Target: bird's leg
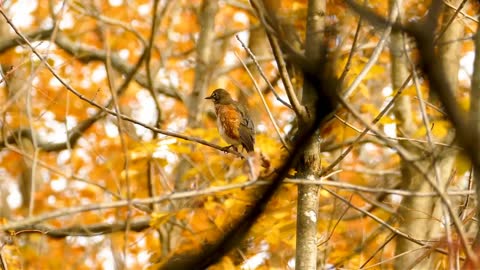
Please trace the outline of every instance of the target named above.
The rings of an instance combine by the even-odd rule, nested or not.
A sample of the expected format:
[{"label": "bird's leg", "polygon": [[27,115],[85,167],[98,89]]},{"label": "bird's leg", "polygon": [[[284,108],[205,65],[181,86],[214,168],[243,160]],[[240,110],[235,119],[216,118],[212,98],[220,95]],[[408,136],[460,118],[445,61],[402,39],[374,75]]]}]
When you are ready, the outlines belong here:
[{"label": "bird's leg", "polygon": [[229,152],[227,151],[231,148],[233,148],[234,151],[238,152],[236,145],[232,145],[234,144],[227,146],[222,148],[222,150],[225,152]]}]

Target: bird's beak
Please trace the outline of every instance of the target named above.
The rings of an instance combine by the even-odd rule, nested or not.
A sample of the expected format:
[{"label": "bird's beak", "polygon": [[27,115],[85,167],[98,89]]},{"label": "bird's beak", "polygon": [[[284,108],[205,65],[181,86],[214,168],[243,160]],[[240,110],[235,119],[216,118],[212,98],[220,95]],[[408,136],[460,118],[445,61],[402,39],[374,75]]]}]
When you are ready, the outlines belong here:
[{"label": "bird's beak", "polygon": [[213,99],[213,96],[207,96],[209,97],[205,97],[205,99]]}]

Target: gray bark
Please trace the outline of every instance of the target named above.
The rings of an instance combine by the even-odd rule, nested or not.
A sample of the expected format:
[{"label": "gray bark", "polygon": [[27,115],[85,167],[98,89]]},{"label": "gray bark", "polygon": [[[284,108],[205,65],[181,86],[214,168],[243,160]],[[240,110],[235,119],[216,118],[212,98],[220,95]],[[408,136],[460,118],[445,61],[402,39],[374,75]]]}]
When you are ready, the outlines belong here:
[{"label": "gray bark", "polygon": [[[297,218],[296,257],[296,270],[316,269],[318,260],[322,266],[323,259],[317,260],[317,231],[318,209],[319,200],[318,197],[318,185],[298,185]],[[322,44],[324,41],[324,31],[326,4],[325,0],[310,0],[308,4],[307,29],[307,33],[305,45],[305,54],[308,59],[319,59],[321,55]],[[316,179],[321,173],[321,159],[320,142],[315,137],[305,151],[299,167],[299,172],[300,176],[310,179]],[[314,105],[317,98],[317,94],[311,85],[305,84],[303,90],[303,98],[302,102],[314,116]],[[307,122],[313,120],[307,118]]]},{"label": "gray bark", "polygon": [[[444,228],[449,226],[449,218],[440,201],[436,198],[423,198],[410,196],[404,198],[398,212],[400,229],[416,239],[441,239],[446,233]],[[425,157],[425,150],[429,158],[423,158],[417,162],[422,168],[429,168],[428,177],[435,180],[438,187],[444,187],[449,179],[454,165],[455,153],[438,147],[431,147],[421,150],[412,146],[409,142],[405,141],[400,143],[412,153],[419,157]],[[451,86],[454,90],[457,82],[459,63],[459,50],[458,43],[449,41],[455,40],[462,36],[463,26],[457,21],[452,22],[439,40],[439,49],[442,66],[448,74],[453,74],[447,78]],[[438,260],[436,254],[428,256],[429,250],[419,249],[419,245],[403,238],[398,238],[396,248],[396,255],[406,253],[395,261],[395,269],[432,269]],[[393,33],[391,43],[392,67],[392,80],[394,89],[398,89],[407,77],[407,65],[405,55],[402,51],[404,41],[400,33]],[[416,129],[420,127],[413,122],[412,113],[414,109],[409,96],[402,96],[395,105],[395,116],[399,120],[398,129],[402,135],[407,137],[411,136]],[[429,192],[433,190],[427,180],[411,167],[409,162],[402,160],[402,187],[407,190],[422,192]],[[444,12],[442,28],[446,26],[453,14],[453,10],[447,9]],[[391,7],[402,7],[401,0],[390,0]],[[454,134],[450,134],[443,139],[446,143],[450,143]],[[454,1],[457,6],[461,1]],[[441,223],[448,223],[447,225]]]},{"label": "gray bark", "polygon": [[[402,203],[398,210],[400,229],[417,239],[425,239],[427,231],[427,222],[430,217],[429,214],[431,207],[430,198],[426,198],[404,197]],[[390,49],[392,68],[392,88],[396,90],[400,88],[408,76],[408,66],[407,59],[404,48],[405,42],[403,34],[400,32],[393,31],[391,36]],[[412,111],[412,106],[410,97],[406,95],[402,95],[396,102],[394,106],[394,114],[397,120],[397,129],[403,136],[408,137],[412,135],[417,127],[413,122]],[[411,167],[407,161],[401,160],[402,188],[407,190],[420,191],[431,191],[429,184]],[[411,252],[395,260],[395,269],[403,269],[406,265],[410,265],[420,256],[419,252]],[[397,255],[417,249],[418,245],[404,238],[398,238],[396,245],[396,253]],[[403,14],[402,0],[389,0],[391,12],[398,8],[399,18],[401,18]],[[419,152],[409,142],[401,141],[402,146],[411,151]]]},{"label": "gray bark", "polygon": [[[474,39],[475,47],[475,57],[473,70],[472,79],[470,106],[470,123],[472,128],[478,133],[480,132],[480,28],[478,28]],[[475,186],[476,190],[477,202],[480,202],[480,187],[478,179]],[[478,228],[474,244],[476,247],[480,246],[480,231]],[[480,151],[480,140],[477,136],[475,144],[477,147],[476,152]],[[480,207],[477,207],[477,220],[480,216]],[[474,171],[475,177],[477,180],[480,172]]]},{"label": "gray bark", "polygon": [[[191,94],[186,101],[188,112],[188,127],[194,128],[199,126],[202,113],[205,106],[199,106],[199,104],[204,104],[212,72],[213,54],[216,51],[212,49],[214,45],[215,32],[214,30],[215,16],[218,11],[218,1],[214,0],[211,1],[205,0],[202,4],[199,16],[199,20],[201,29],[196,49],[197,58],[196,59],[195,76],[193,90]],[[177,180],[176,185],[177,190],[183,190],[185,187],[182,178],[186,171],[190,168],[190,164],[186,160],[181,160],[176,169]]]},{"label": "gray bark", "polygon": [[200,14],[200,25],[201,29],[196,51],[197,55],[196,60],[195,77],[193,90],[188,100],[188,108],[189,116],[188,121],[189,127],[197,127],[201,116],[200,111],[204,106],[198,106],[203,103],[206,96],[212,72],[211,71],[211,66],[215,52],[214,47],[215,32],[214,30],[215,16],[218,10],[218,0],[205,0],[202,4]]}]

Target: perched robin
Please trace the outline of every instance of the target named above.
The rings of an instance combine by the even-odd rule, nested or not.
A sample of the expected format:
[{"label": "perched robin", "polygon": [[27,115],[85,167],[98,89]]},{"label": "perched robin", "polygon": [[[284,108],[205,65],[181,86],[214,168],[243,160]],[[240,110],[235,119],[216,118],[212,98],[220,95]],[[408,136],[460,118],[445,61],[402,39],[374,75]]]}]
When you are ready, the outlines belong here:
[{"label": "perched robin", "polygon": [[235,151],[237,145],[241,145],[249,152],[254,151],[255,135],[255,131],[254,124],[245,108],[238,102],[234,100],[228,92],[224,89],[219,88],[213,91],[211,95],[204,99],[212,99],[214,104],[217,118],[217,126],[221,136],[227,143],[232,144],[228,147],[235,147]]}]

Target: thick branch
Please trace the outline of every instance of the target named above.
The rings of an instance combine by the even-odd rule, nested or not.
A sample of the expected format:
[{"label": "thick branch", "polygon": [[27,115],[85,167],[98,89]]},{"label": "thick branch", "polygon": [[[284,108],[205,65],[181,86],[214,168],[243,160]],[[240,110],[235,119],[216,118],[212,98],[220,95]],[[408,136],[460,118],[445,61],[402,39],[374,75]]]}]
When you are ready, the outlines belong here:
[{"label": "thick branch", "polygon": [[[56,228],[51,226],[38,224],[30,226],[21,226],[16,228],[17,232],[16,235],[26,233],[38,232],[52,238],[64,238],[70,236],[81,236],[88,237],[102,235],[126,230],[127,222],[123,221],[122,222],[108,223],[103,223],[91,225],[81,225],[62,228]],[[149,223],[150,221],[150,217],[144,217],[135,219],[128,222],[128,229],[136,232],[140,232],[150,227]]]}]

